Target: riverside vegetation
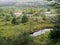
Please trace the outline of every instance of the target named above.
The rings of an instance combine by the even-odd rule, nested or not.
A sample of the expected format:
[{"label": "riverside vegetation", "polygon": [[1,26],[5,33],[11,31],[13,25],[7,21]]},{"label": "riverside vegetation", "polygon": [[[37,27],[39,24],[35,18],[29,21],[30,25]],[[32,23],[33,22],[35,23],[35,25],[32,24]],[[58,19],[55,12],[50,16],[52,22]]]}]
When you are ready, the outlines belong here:
[{"label": "riverside vegetation", "polygon": [[[59,33],[60,35],[59,31],[56,30],[60,30],[59,28],[60,28],[59,24],[60,26],[60,20],[59,22],[60,16],[55,15],[57,16],[55,17],[54,17],[50,19],[51,18],[46,18],[45,14],[41,14],[41,12],[44,12],[44,9],[38,8],[35,9],[35,8],[28,9],[28,12],[25,8],[25,10],[22,10],[22,14],[18,17],[17,18],[15,14],[14,16],[14,11],[17,9],[11,9],[13,8],[9,9],[9,8],[4,9],[6,8],[2,9],[1,7],[0,12],[0,45],[59,45],[60,43],[60,38],[59,40],[60,36]],[[29,36],[30,34],[37,31],[41,29],[45,29],[43,28],[53,28],[54,30],[50,32],[46,32],[46,33],[36,37],[33,37]],[[52,6],[51,4],[50,6]],[[53,9],[55,9],[54,7]],[[56,11],[55,13],[57,13]],[[32,15],[34,16],[31,16]],[[40,18],[37,18],[38,17]]]}]

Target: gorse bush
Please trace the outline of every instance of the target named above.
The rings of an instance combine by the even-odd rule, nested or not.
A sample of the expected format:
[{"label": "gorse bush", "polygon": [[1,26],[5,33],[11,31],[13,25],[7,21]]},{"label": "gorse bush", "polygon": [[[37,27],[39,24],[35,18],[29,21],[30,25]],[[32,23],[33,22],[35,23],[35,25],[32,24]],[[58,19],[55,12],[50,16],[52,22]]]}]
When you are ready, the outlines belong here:
[{"label": "gorse bush", "polygon": [[6,21],[11,21],[11,17],[12,18],[10,15],[6,15],[5,18]]},{"label": "gorse bush", "polygon": [[18,20],[15,18],[13,18],[11,22],[13,24],[17,24],[15,25],[19,24]]},{"label": "gorse bush", "polygon": [[21,22],[24,23],[28,22],[28,19],[26,15],[23,15]]}]

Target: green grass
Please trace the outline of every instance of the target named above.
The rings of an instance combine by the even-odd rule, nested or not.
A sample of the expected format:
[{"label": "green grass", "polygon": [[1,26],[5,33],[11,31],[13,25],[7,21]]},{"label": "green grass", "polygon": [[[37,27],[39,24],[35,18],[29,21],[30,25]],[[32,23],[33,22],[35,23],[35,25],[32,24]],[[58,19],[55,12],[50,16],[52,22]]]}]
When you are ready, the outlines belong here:
[{"label": "green grass", "polygon": [[34,43],[35,41],[36,45],[45,45],[49,42],[48,41],[49,32],[45,32],[47,33],[41,35],[34,38]]},{"label": "green grass", "polygon": [[37,31],[46,27],[53,27],[54,25],[50,23],[40,23],[42,24],[35,22],[30,22],[32,23],[28,22],[25,24],[19,23],[21,24],[15,25],[8,23],[10,24],[4,24],[7,22],[3,23],[5,22],[0,22],[0,31],[2,34],[0,35],[8,37],[11,36],[11,37],[16,35],[20,33],[22,31],[24,31],[30,33],[36,31]]},{"label": "green grass", "polygon": [[[47,28],[47,27],[54,27],[54,24],[50,23],[49,22],[45,20],[45,22],[42,22],[40,20],[42,20],[41,18],[38,18],[38,21],[36,21],[36,18],[33,18],[33,16],[32,16],[32,18],[28,17],[29,18],[29,21],[27,23],[23,24],[23,23],[20,23],[21,24],[15,25],[11,23],[11,21],[6,21],[4,16],[3,16],[0,18],[0,41],[3,42],[1,40],[1,36],[3,40],[5,36],[6,39],[12,38],[13,40],[16,40],[14,38],[17,38],[18,37],[18,34],[20,36],[20,34],[22,34],[21,32],[27,32],[28,33],[34,32],[43,29],[43,28]],[[48,39],[49,32],[46,32],[47,33],[40,36],[37,36],[37,37],[33,37],[34,38],[34,41],[36,45],[46,45],[46,43],[49,43],[47,41]],[[7,10],[6,8],[4,12],[9,14],[10,12],[9,9]],[[36,12],[39,12],[40,10],[39,8],[38,9],[33,9],[36,10]],[[18,21],[21,21],[21,19],[22,17],[18,17]],[[24,38],[25,35],[22,36],[21,38]],[[58,41],[56,45],[58,45],[59,43]],[[5,41],[8,42],[8,41],[5,40],[5,41],[3,41],[5,43]],[[41,17],[39,13],[39,16],[36,16],[39,17],[40,16]],[[20,38],[18,40],[19,41]],[[27,10],[28,13],[28,10]],[[15,43],[14,41],[13,41]],[[6,15],[6,14],[5,14]],[[33,14],[32,14],[33,15]],[[24,41],[24,40],[23,41]],[[26,41],[26,40],[25,40]]]},{"label": "green grass", "polygon": [[46,32],[46,33],[36,37],[34,37],[34,41],[36,44],[37,45],[60,45],[60,40],[59,40],[56,42],[51,41],[49,38],[49,33],[51,32]]}]

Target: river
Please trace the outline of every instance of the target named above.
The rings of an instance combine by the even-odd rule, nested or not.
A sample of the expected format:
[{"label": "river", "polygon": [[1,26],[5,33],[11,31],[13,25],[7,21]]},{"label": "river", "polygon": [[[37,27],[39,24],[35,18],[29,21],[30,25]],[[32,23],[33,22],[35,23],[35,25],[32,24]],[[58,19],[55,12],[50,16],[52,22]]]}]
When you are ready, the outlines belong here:
[{"label": "river", "polygon": [[54,30],[52,29],[43,29],[41,30],[40,30],[36,32],[35,31],[32,35],[31,33],[30,36],[34,36],[34,37],[44,34],[49,31]]}]

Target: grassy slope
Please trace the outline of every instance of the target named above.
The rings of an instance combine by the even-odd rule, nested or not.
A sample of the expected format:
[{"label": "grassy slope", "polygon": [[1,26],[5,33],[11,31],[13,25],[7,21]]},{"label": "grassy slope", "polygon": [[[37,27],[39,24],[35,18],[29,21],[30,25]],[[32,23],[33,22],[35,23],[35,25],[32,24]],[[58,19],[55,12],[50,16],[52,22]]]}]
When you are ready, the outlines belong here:
[{"label": "grassy slope", "polygon": [[[32,32],[39,30],[45,27],[53,27],[53,24],[37,24],[36,22],[32,22],[32,24],[29,23],[29,22],[25,24],[25,25],[21,23],[21,24],[18,25],[6,24],[2,22],[0,22],[0,31],[2,34],[2,36],[8,36],[6,37],[16,35],[20,33],[21,31]],[[31,31],[30,29],[31,27]]]}]

